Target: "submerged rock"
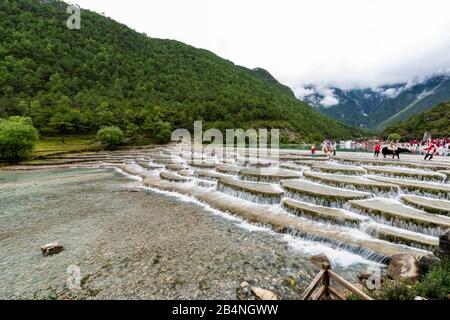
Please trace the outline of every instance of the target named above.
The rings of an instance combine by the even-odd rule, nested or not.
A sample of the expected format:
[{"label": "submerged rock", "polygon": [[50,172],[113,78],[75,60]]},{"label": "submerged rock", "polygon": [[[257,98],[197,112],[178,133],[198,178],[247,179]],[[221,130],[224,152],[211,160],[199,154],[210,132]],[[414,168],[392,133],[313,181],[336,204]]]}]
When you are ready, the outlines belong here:
[{"label": "submerged rock", "polygon": [[64,250],[64,247],[57,242],[53,242],[45,245],[41,247],[41,250],[44,256],[48,256],[56,254]]},{"label": "submerged rock", "polygon": [[447,232],[439,237],[439,248],[435,250],[435,253],[438,257],[443,258],[450,258],[450,230],[447,231]]},{"label": "submerged rock", "polygon": [[309,258],[310,261],[320,266],[322,266],[323,263],[331,264],[327,256],[322,254],[320,255],[316,255]]},{"label": "submerged rock", "polygon": [[420,258],[419,262],[423,272],[425,273],[429,272],[432,267],[437,264],[441,261],[439,258],[434,255],[430,254],[431,255],[426,255]]},{"label": "submerged rock", "polygon": [[407,254],[397,254],[392,256],[387,272],[389,277],[394,280],[401,280],[410,283],[414,283],[419,280],[422,274],[420,264],[418,260],[412,256]]},{"label": "submerged rock", "polygon": [[272,292],[261,288],[256,287],[252,287],[251,290],[260,300],[278,300],[277,296]]}]

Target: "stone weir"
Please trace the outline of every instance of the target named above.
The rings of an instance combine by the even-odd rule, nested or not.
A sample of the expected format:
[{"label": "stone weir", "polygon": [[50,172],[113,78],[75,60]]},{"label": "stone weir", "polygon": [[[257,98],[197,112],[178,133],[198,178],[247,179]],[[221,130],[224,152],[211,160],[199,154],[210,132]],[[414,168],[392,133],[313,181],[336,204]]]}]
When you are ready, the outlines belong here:
[{"label": "stone weir", "polygon": [[309,171],[303,172],[303,176],[308,179],[314,181],[337,187],[350,188],[355,189],[361,191],[366,191],[378,193],[398,193],[399,189],[397,185],[381,182],[371,180],[355,176],[343,175],[337,175],[333,174],[321,173]]},{"label": "stone weir", "polygon": [[438,172],[445,175],[446,175],[447,179],[447,182],[450,178],[450,170],[442,170]]},{"label": "stone weir", "polygon": [[354,200],[349,202],[350,206],[357,211],[368,214],[377,220],[383,223],[387,223],[400,228],[433,236],[437,236],[444,233],[450,226],[450,217],[441,216],[432,214],[406,206],[397,201],[381,198],[373,198],[375,199],[361,200]]},{"label": "stone weir", "polygon": [[419,248],[426,250],[432,251],[438,247],[439,243],[439,239],[436,237],[429,236],[418,233],[383,225],[381,224],[371,223],[366,226],[366,232],[379,239],[384,240],[395,243],[402,244]]},{"label": "stone weir", "polygon": [[195,170],[194,173],[195,176],[201,179],[216,181],[222,178],[227,177],[233,177],[230,175],[224,174],[213,171],[203,170]]},{"label": "stone weir", "polygon": [[[148,154],[148,157],[155,160],[169,160],[173,157],[172,156],[167,154],[163,154],[157,153],[158,154],[150,153],[152,154]],[[177,156],[174,156],[174,158],[177,158]]]},{"label": "stone weir", "polygon": [[432,181],[441,182],[445,180],[446,176],[442,174],[434,172],[417,170],[404,168],[394,167],[367,166],[362,167],[370,174],[374,174],[386,176],[398,177],[403,178],[405,177],[410,179],[419,180]]},{"label": "stone weir", "polygon": [[163,171],[161,172],[160,173],[160,177],[165,180],[176,182],[180,182],[182,183],[184,182],[188,182],[190,179],[188,177],[181,175],[177,174],[179,173],[168,171]]},{"label": "stone weir", "polygon": [[274,185],[265,183],[252,182],[240,180],[233,177],[223,177],[218,180],[217,189],[222,192],[230,194],[234,196],[238,197],[258,203],[273,204],[281,203],[280,202],[284,192],[278,185]]},{"label": "stone weir", "polygon": [[308,166],[304,166],[292,163],[282,163],[278,166],[281,168],[296,171],[303,173],[304,171],[309,169],[309,167]]},{"label": "stone weir", "polygon": [[217,172],[228,174],[237,175],[242,168],[243,167],[235,166],[218,166],[215,168]]},{"label": "stone weir", "polygon": [[169,165],[170,164],[175,164],[179,165],[184,163],[180,160],[176,159],[154,159],[153,162],[157,164]]},{"label": "stone weir", "polygon": [[210,169],[215,169],[219,164],[213,162],[197,161],[187,161],[187,164],[195,168]]},{"label": "stone weir", "polygon": [[279,160],[284,161],[320,161],[320,162],[329,160],[329,157],[325,156],[311,157],[313,156],[305,156],[287,155],[280,155],[278,158]]},{"label": "stone weir", "polygon": [[282,186],[287,192],[287,196],[295,199],[310,201],[318,205],[331,206],[341,206],[350,200],[365,199],[372,197],[370,193],[325,186],[303,180],[284,180],[280,182]]},{"label": "stone weir", "polygon": [[405,246],[395,244],[375,239],[365,239],[355,238],[352,234],[341,231],[328,229],[311,221],[300,219],[286,213],[274,212],[272,207],[243,200],[238,200],[232,196],[216,191],[207,190],[198,186],[193,186],[162,180],[156,176],[149,176],[144,179],[145,186],[165,191],[175,192],[192,197],[216,209],[242,218],[251,223],[260,224],[270,226],[276,231],[281,232],[294,232],[296,235],[308,240],[326,243],[332,247],[346,250],[377,262],[388,263],[392,255],[400,253],[410,254],[418,258],[430,253],[429,252]]},{"label": "stone weir", "polygon": [[189,167],[183,164],[167,164],[169,165],[165,165],[165,169],[172,171],[179,171],[188,170],[189,168]]},{"label": "stone weir", "polygon": [[304,216],[309,219],[327,223],[334,223],[346,226],[359,227],[360,223],[363,222],[363,219],[353,214],[351,214],[342,210],[333,208],[314,205],[307,203],[287,198],[282,200],[282,207],[286,209],[287,211],[297,215]]},{"label": "stone weir", "polygon": [[329,163],[325,163],[323,164],[313,164],[311,167],[313,171],[325,172],[326,173],[336,173],[348,175],[363,175],[367,173],[365,169],[359,167],[353,166],[346,166]]},{"label": "stone weir", "polygon": [[115,165],[115,167],[121,170],[127,174],[133,176],[141,178],[144,178],[152,174],[153,173],[147,172],[143,169],[141,170],[135,166],[131,165]]},{"label": "stone weir", "polygon": [[425,211],[431,213],[450,216],[450,201],[443,200],[439,199],[429,198],[411,195],[401,195],[401,202],[403,203]]},{"label": "stone weir", "polygon": [[243,166],[258,168],[265,168],[270,167],[275,164],[271,161],[259,159],[250,159],[238,158],[236,162],[238,165]]},{"label": "stone weir", "polygon": [[239,177],[244,180],[254,181],[275,182],[275,183],[285,179],[297,179],[301,177],[301,173],[294,171],[285,169],[277,168],[242,168],[239,172]]},{"label": "stone weir", "polygon": [[156,170],[161,169],[165,166],[150,163],[148,162],[142,161],[138,161],[137,164],[144,168],[148,170]]},{"label": "stone weir", "polygon": [[439,170],[442,166],[430,164],[425,164],[400,160],[385,159],[381,158],[377,159],[348,158],[340,156],[338,156],[333,159],[339,163],[347,164],[360,165],[365,166],[363,165],[379,166],[383,167],[384,166],[390,166],[412,168],[416,169]]},{"label": "stone weir", "polygon": [[450,200],[450,185],[441,183],[442,184],[420,181],[414,180],[410,180],[398,179],[382,177],[368,176],[367,178],[375,181],[389,183],[397,185],[402,189],[409,192],[416,194],[416,193],[430,195],[434,197],[439,197]]}]

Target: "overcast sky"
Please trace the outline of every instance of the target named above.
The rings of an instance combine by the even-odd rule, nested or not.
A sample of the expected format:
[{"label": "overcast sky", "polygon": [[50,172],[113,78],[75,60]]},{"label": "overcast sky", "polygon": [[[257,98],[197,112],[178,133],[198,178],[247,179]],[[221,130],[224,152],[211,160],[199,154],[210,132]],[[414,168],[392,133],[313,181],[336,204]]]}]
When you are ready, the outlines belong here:
[{"label": "overcast sky", "polygon": [[267,69],[280,81],[294,88],[307,83],[338,86],[342,88],[374,86],[411,80],[416,77],[426,77],[440,71],[450,71],[450,0],[442,0],[265,0],[68,0],[86,8],[106,15],[152,37],[175,39],[197,47],[208,49],[222,57],[249,68],[261,67]]}]

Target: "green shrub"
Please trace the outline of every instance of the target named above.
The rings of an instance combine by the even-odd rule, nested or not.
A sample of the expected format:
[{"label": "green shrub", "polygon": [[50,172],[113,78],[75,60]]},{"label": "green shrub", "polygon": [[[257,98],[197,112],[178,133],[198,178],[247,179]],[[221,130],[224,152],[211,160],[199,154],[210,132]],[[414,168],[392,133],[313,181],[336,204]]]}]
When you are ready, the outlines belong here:
[{"label": "green shrub", "polygon": [[352,293],[348,293],[346,297],[346,300],[359,300],[359,299],[356,295]]},{"label": "green shrub", "polygon": [[413,300],[417,295],[415,288],[401,281],[394,281],[385,279],[382,289],[374,293],[373,297],[378,300]]},{"label": "green shrub", "polygon": [[11,117],[6,120],[0,119],[0,160],[9,161],[18,161],[27,157],[30,155],[39,138],[37,130],[33,126],[31,119],[26,117]]},{"label": "green shrub", "polygon": [[111,127],[105,127],[100,129],[97,134],[97,139],[102,145],[105,149],[111,150],[115,150],[121,144],[122,144],[124,136],[122,131],[120,128],[113,126],[109,126]]},{"label": "green shrub", "polygon": [[171,133],[170,129],[166,128],[165,128],[159,132],[154,136],[154,140],[158,143],[163,144],[170,142],[171,138]]},{"label": "green shrub", "polygon": [[448,295],[450,294],[450,259],[444,259],[439,263],[431,268],[431,270],[423,277],[422,281],[416,284],[415,287],[419,295],[429,298],[434,299],[448,299]]}]

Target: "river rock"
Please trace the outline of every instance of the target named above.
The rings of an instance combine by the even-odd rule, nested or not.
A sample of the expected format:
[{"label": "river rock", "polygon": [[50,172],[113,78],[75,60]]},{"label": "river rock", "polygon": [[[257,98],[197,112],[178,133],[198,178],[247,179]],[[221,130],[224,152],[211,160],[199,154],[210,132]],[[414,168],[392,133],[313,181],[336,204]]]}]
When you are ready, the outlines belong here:
[{"label": "river rock", "polygon": [[421,275],[421,269],[420,264],[418,260],[412,256],[407,254],[397,254],[392,256],[387,272],[389,277],[394,280],[401,280],[410,283],[414,283],[420,279]]},{"label": "river rock", "polygon": [[439,237],[439,248],[434,251],[436,252],[434,252],[438,257],[443,258],[450,258],[450,230],[447,231],[447,232]]},{"label": "river rock", "polygon": [[260,300],[278,300],[276,295],[272,292],[261,288],[256,287],[252,287],[251,290]]},{"label": "river rock", "polygon": [[441,261],[438,257],[432,254],[428,255],[426,255],[420,258],[419,262],[423,272],[425,273],[429,272],[432,267],[437,264]]},{"label": "river rock", "polygon": [[322,266],[323,263],[327,263],[331,265],[331,264],[327,256],[322,254],[320,255],[316,255],[309,258],[310,261],[317,265]]},{"label": "river rock", "polygon": [[63,246],[61,245],[57,242],[52,242],[54,243],[49,243],[41,247],[41,250],[44,256],[48,256],[56,254],[64,250]]},{"label": "river rock", "polygon": [[366,280],[373,275],[373,273],[363,272],[362,272],[357,275],[357,276],[360,281]]}]

